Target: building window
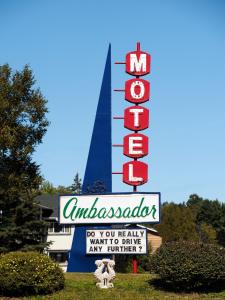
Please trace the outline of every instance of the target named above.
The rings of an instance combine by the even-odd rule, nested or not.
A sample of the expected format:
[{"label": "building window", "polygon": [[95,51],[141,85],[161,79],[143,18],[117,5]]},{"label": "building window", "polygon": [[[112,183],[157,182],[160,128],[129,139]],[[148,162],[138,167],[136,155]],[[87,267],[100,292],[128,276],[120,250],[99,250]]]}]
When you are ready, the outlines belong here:
[{"label": "building window", "polygon": [[49,223],[48,228],[48,233],[53,233],[54,231],[54,223],[50,222],[52,223]]},{"label": "building window", "polygon": [[61,225],[57,223],[59,222],[51,222],[49,223],[48,232],[50,234],[70,234],[71,232],[71,226],[69,225]]},{"label": "building window", "polygon": [[68,225],[64,225],[64,231],[66,234],[70,234],[71,232],[71,227]]},{"label": "building window", "polygon": [[49,252],[49,254],[50,258],[59,263],[64,263],[68,261],[68,252]]}]

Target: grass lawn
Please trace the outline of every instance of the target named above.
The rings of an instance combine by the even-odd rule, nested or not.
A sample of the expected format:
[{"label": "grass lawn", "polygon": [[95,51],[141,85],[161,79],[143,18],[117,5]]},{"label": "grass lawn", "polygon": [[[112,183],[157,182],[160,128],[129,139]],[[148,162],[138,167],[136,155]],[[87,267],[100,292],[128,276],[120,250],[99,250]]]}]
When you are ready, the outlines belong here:
[{"label": "grass lawn", "polygon": [[[64,290],[52,295],[21,298],[20,299],[33,300],[74,300],[72,299],[81,300],[117,300],[121,299],[126,300],[161,299],[218,299],[225,299],[225,292],[204,294],[181,294],[168,292],[157,289],[151,284],[152,277],[148,274],[118,274],[114,282],[115,286],[113,289],[103,290],[96,288],[94,276],[92,274],[78,273],[66,273],[66,285]],[[7,299],[17,299],[19,298],[0,298],[0,300]]]}]

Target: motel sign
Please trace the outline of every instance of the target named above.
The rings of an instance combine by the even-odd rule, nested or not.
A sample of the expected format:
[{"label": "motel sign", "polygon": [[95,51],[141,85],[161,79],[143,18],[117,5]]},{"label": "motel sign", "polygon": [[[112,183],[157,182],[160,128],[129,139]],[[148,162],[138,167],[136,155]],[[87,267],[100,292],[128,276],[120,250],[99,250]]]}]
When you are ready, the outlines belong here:
[{"label": "motel sign", "polygon": [[134,132],[125,136],[123,140],[123,154],[128,157],[134,160],[124,163],[122,172],[123,178],[123,182],[134,187],[135,192],[137,186],[145,184],[148,180],[148,164],[138,160],[148,155],[149,151],[149,142],[147,136],[138,132],[149,128],[149,111],[146,107],[138,105],[147,102],[150,98],[150,82],[139,77],[144,76],[150,73],[150,66],[151,58],[149,54],[140,50],[140,43],[137,43],[137,51],[129,52],[126,56],[125,69],[128,74],[137,77],[125,81],[125,90],[114,90],[117,91],[123,91],[125,100],[133,104],[133,106],[127,107],[124,111],[124,127]]},{"label": "motel sign", "polygon": [[[112,193],[111,134],[111,47],[109,47],[97,109],[93,131],[81,195],[59,195],[59,224],[66,225],[70,224],[76,226],[68,263],[68,272],[94,272],[94,263],[96,258],[95,254],[103,255],[108,254],[145,254],[147,250],[147,237],[146,230],[136,228],[122,229],[111,228],[111,224],[127,224],[160,223],[160,193],[142,192],[137,192],[137,186],[145,184],[148,180],[148,164],[143,161],[149,153],[149,137],[143,133],[149,127],[150,111],[145,107],[145,103],[150,100],[150,82],[142,77],[150,73],[150,66],[151,58],[148,53],[141,51],[139,42],[136,51],[127,53],[124,64],[126,73],[130,75],[124,84],[124,90],[116,90],[124,92],[124,99],[127,104],[122,117],[114,117],[120,119],[124,119],[124,126],[127,130],[127,134],[123,138],[123,145],[113,145],[123,147],[123,153],[127,160],[123,165],[119,174],[123,174],[123,182],[134,187],[131,193]],[[102,194],[87,194],[88,189],[97,179],[105,183],[106,191]],[[104,270],[98,270],[100,275],[109,276],[104,266]],[[137,265],[135,256],[133,262],[133,272],[136,273]],[[104,159],[101,158],[104,151]],[[105,263],[106,259],[101,261]]]}]

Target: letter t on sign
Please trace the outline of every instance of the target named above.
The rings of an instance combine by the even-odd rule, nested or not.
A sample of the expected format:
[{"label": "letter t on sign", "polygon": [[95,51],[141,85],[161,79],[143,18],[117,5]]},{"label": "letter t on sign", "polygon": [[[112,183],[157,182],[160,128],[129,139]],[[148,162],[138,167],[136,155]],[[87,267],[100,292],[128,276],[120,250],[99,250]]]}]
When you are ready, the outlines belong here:
[{"label": "letter t on sign", "polygon": [[149,127],[149,110],[146,108],[142,106],[132,106],[127,108],[124,111],[124,127],[130,130],[137,131],[143,130]]}]

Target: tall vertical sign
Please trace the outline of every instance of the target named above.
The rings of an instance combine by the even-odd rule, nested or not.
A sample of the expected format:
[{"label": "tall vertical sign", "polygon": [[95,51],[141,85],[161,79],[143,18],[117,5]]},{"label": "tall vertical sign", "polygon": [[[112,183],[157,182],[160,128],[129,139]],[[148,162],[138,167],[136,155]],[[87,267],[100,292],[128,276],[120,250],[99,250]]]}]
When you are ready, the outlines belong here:
[{"label": "tall vertical sign", "polygon": [[[110,224],[145,223],[145,222],[158,223],[160,218],[160,193],[112,193],[112,185],[111,112],[111,48],[109,47],[96,115],[82,189],[82,195],[61,195],[59,201],[59,220],[61,224],[74,224],[78,225],[75,229],[71,251],[69,257],[67,272],[93,272],[95,268],[94,260],[103,258],[103,256],[97,256],[92,254],[103,253],[99,248],[93,248],[90,253],[90,248],[86,248],[86,239],[89,233],[103,235],[105,231],[106,238],[109,238],[108,234],[112,235],[115,234],[115,230],[111,230]],[[150,55],[140,50],[140,43],[137,43],[137,47],[136,51],[130,52],[126,55],[125,67],[126,73],[134,77],[125,81],[125,89],[116,91],[123,91],[125,100],[132,104],[124,110],[124,117],[118,117],[124,119],[124,127],[132,132],[124,136],[123,143],[123,154],[129,158],[129,161],[123,164],[123,182],[134,187],[132,191],[136,192],[137,186],[145,184],[148,180],[148,164],[140,160],[149,154],[148,137],[142,132],[149,127],[149,111],[144,105],[150,98],[150,83],[142,77],[150,73]],[[122,239],[121,249],[116,243],[120,239],[116,239],[115,246],[120,248],[114,248],[118,252],[122,251],[136,253],[138,248],[123,248],[126,239]],[[109,254],[112,248],[106,248],[104,253]],[[141,243],[140,238],[131,243]],[[113,243],[109,245],[105,240],[106,246],[113,246]],[[127,232],[120,233],[118,230],[118,236]],[[133,261],[135,266],[136,260]]]},{"label": "tall vertical sign", "polygon": [[[123,182],[129,185],[133,186],[133,191],[136,192],[138,186],[145,184],[148,180],[148,164],[145,163],[139,160],[148,154],[149,150],[148,136],[139,133],[149,127],[149,110],[145,107],[141,105],[150,99],[150,83],[146,80],[140,78],[150,73],[151,55],[140,50],[140,43],[137,43],[137,50],[127,53],[125,61],[125,71],[130,75],[136,77],[125,81],[125,90],[114,90],[117,91],[123,91],[125,96],[125,100],[134,105],[125,109],[124,114],[124,128],[134,132],[125,136],[123,142],[123,154],[128,157],[133,159],[133,161],[129,161],[123,164],[123,168],[122,172],[123,178]],[[133,272],[137,273],[137,261],[134,257],[133,262]],[[115,64],[121,64],[120,62]],[[119,174],[118,172],[113,174]]]},{"label": "tall vertical sign", "polygon": [[[112,153],[111,144],[112,146],[111,137],[111,45],[109,45],[108,53],[100,92],[98,104],[89,152],[85,172],[82,188],[82,194],[97,193],[112,193]],[[86,256],[86,231],[90,227],[83,225],[80,226],[75,228],[72,246],[68,263],[68,272],[93,272],[95,269],[95,260],[104,258],[101,256]]]},{"label": "tall vertical sign", "polygon": [[[126,54],[125,69],[126,73],[136,78],[129,79],[125,83],[125,90],[114,90],[117,91],[123,91],[125,100],[133,104],[124,110],[124,128],[134,132],[125,136],[123,142],[123,154],[128,157],[134,160],[123,164],[123,168],[122,172],[123,178],[123,182],[134,187],[132,189],[136,192],[137,186],[145,184],[148,180],[148,164],[145,163],[139,160],[149,154],[149,144],[148,137],[140,132],[148,128],[149,126],[149,110],[141,104],[147,102],[150,98],[150,85],[149,81],[140,78],[150,73],[150,69],[151,55],[140,50],[140,43],[137,43],[137,50]],[[121,145],[113,145],[117,147]],[[115,64],[121,64],[120,62]]]}]

